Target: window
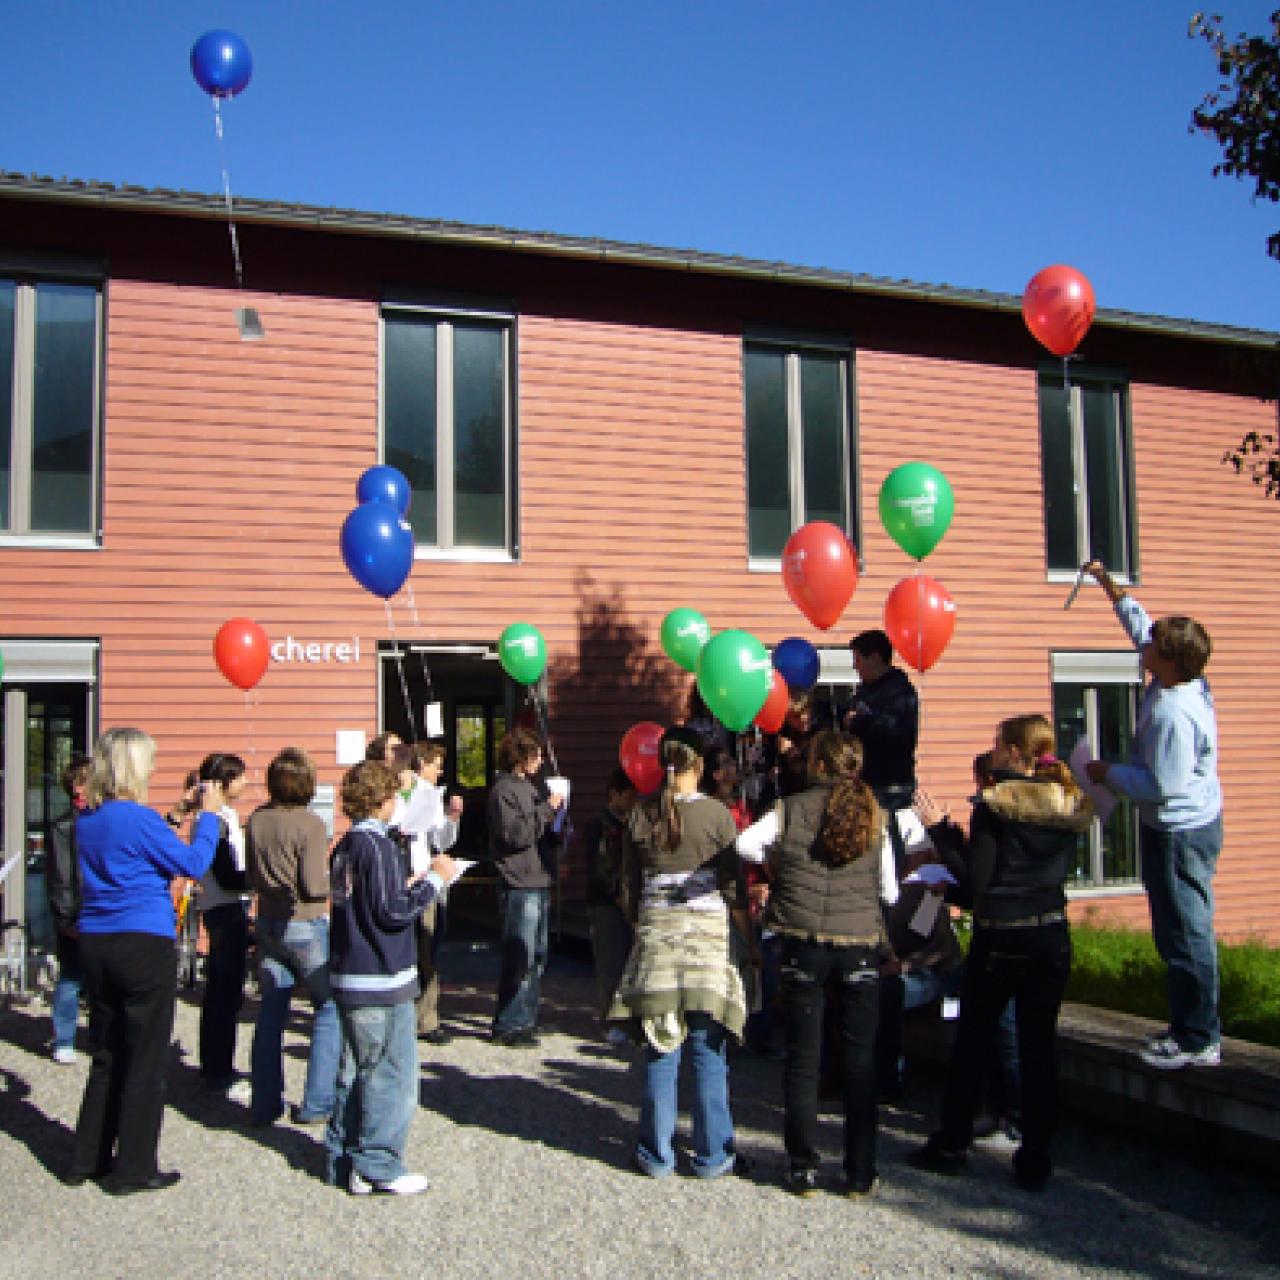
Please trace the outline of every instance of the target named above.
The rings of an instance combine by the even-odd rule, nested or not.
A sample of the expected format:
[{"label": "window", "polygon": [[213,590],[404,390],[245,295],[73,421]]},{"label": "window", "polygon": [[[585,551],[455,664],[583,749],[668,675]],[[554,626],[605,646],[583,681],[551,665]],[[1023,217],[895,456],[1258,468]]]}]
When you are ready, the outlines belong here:
[{"label": "window", "polygon": [[[1114,761],[1126,759],[1132,738],[1140,674],[1137,655],[1131,651],[1120,653],[1056,653],[1052,656],[1054,729],[1058,755],[1065,760],[1082,736],[1088,738],[1093,756]],[[1090,830],[1080,835],[1075,863],[1067,887],[1084,889],[1135,884],[1139,878],[1137,812],[1129,801],[1121,798],[1105,824],[1095,821]]]},{"label": "window", "polygon": [[383,310],[383,458],[409,479],[414,495],[408,518],[418,546],[450,553],[505,557],[513,552],[513,467],[510,320],[486,315],[450,314],[396,307]]},{"label": "window", "polygon": [[748,502],[748,549],[751,559],[778,560],[792,531],[809,521],[825,520],[854,535],[855,454],[851,427],[850,355],[847,347],[841,348],[748,341],[744,349],[744,369]]},{"label": "window", "polygon": [[1076,378],[1073,372],[1071,386],[1064,387],[1061,372],[1041,373],[1039,391],[1047,559],[1048,569],[1073,572],[1092,557],[1101,560],[1112,573],[1132,578],[1135,560],[1127,385],[1121,378]]},{"label": "window", "polygon": [[47,540],[96,536],[99,451],[101,294],[96,285],[0,275],[0,534]]}]

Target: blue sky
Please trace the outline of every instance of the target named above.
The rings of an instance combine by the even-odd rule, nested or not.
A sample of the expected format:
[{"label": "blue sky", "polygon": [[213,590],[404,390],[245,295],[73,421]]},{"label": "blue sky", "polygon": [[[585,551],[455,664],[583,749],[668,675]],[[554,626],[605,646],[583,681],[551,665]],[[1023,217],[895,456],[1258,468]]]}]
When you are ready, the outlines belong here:
[{"label": "blue sky", "polygon": [[[189,73],[189,47],[205,29],[229,28],[249,43],[255,63],[251,85],[224,109],[234,194],[657,244],[1018,294],[1039,267],[1065,261],[1087,274],[1103,307],[1280,330],[1280,264],[1265,257],[1265,236],[1280,228],[1280,206],[1251,203],[1251,185],[1211,176],[1217,145],[1186,131],[1191,110],[1217,80],[1211,50],[1185,33],[1197,0],[874,0],[594,0],[363,0],[198,3],[185,0],[9,0],[0,23],[6,49],[0,121],[0,168],[25,173],[214,192],[222,185],[210,104]],[[1227,30],[1262,32],[1275,2],[1222,2]]]}]

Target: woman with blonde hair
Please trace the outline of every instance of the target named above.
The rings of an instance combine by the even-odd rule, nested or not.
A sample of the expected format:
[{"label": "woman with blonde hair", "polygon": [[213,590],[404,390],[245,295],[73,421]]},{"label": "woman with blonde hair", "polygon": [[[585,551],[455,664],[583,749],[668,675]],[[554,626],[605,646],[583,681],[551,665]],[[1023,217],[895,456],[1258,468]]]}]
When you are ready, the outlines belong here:
[{"label": "woman with blonde hair", "polygon": [[915,1167],[948,1175],[965,1168],[986,1061],[1004,1005],[1013,998],[1022,1078],[1022,1143],[1013,1158],[1014,1178],[1024,1190],[1043,1191],[1051,1175],[1050,1142],[1056,1119],[1055,1029],[1072,959],[1064,887],[1080,837],[1093,819],[1093,807],[1064,764],[1055,758],[1053,726],[1042,714],[1024,714],[999,723],[993,747],[993,782],[980,791],[967,843],[958,829],[945,821],[929,827],[935,846],[959,881],[957,900],[973,910],[973,933],[961,990],[961,1015],[942,1104],[940,1129],[908,1161]]},{"label": "woman with blonde hair", "polygon": [[177,875],[199,879],[210,867],[219,838],[218,812],[225,800],[218,782],[204,783],[197,802],[200,809],[189,845],[145,802],[157,752],[153,738],[135,727],[106,730],[95,746],[86,788],[87,808],[77,821],[76,836],[82,872],[82,903],[79,921],[81,954],[89,998],[92,1063],[79,1115],[67,1183],[77,1185],[89,1178],[102,1178],[104,1189],[116,1194],[162,1189],[178,1182],[179,1172],[158,1170],[157,1153],[176,991],[175,913],[169,885]]}]

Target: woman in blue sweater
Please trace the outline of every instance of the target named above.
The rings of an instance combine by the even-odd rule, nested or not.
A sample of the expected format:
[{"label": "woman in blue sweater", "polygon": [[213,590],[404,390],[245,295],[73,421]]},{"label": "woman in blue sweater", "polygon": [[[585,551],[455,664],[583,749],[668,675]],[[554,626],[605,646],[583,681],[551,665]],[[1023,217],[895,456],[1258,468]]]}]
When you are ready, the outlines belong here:
[{"label": "woman in blue sweater", "polygon": [[90,1007],[91,1066],[77,1124],[72,1160],[66,1180],[72,1186],[101,1177],[104,1189],[119,1195],[171,1186],[179,1180],[179,1172],[158,1170],[157,1152],[176,991],[175,916],[169,885],[177,875],[200,879],[211,864],[220,831],[216,813],[225,801],[220,784],[205,784],[199,799],[200,810],[188,845],[146,802],[157,746],[149,734],[134,728],[114,728],[104,733],[95,746],[86,790],[88,807],[76,823],[76,838],[82,873],[82,903],[79,921],[81,956]]}]

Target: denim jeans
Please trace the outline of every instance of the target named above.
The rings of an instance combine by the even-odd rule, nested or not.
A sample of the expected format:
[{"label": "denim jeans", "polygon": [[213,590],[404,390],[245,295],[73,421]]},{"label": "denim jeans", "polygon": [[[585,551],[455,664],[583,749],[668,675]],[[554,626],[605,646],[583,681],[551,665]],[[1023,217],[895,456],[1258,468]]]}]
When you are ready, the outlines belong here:
[{"label": "denim jeans", "polygon": [[903,1021],[905,1013],[955,994],[958,988],[961,970],[958,964],[944,969],[937,966],[906,970],[899,974],[881,975],[879,991],[879,1017],[876,1038],[875,1059],[878,1088],[886,1096],[897,1095],[902,1085],[903,1049]]},{"label": "denim jeans", "polygon": [[78,1024],[79,1000],[83,979],[78,938],[58,931],[55,944],[59,975],[52,998],[51,1013],[55,1048],[74,1048]]},{"label": "denim jeans", "polygon": [[202,913],[209,941],[206,963],[206,986],[202,1002],[199,1026],[199,1050],[200,1076],[210,1085],[221,1086],[231,1082],[234,1076],[234,1060],[238,1018],[243,1001],[247,967],[248,927],[246,908],[242,901],[215,907]]},{"label": "denim jeans", "polygon": [[876,1115],[875,1044],[879,1010],[879,980],[876,948],[863,946],[841,946],[786,937],[782,954],[782,989],[786,1020],[787,1056],[784,1071],[785,1145],[792,1168],[817,1168],[818,1095],[826,982],[832,974],[839,977],[841,1076],[845,1116],[844,1169],[853,1187],[868,1188],[875,1178]]},{"label": "denim jeans", "polygon": [[972,1141],[974,1119],[998,1025],[1011,998],[1014,1002],[1022,1091],[1022,1145],[1014,1159],[1020,1170],[1034,1176],[1050,1174],[1050,1142],[1057,1115],[1056,1024],[1071,964],[1071,940],[1065,922],[1046,925],[1008,928],[975,928],[965,968],[960,1017],[941,1109],[941,1141],[948,1150],[965,1150]]},{"label": "denim jeans", "polygon": [[1162,831],[1140,826],[1142,877],[1147,892],[1155,946],[1168,968],[1168,995],[1171,1034],[1183,1049],[1195,1052],[1221,1040],[1217,951],[1214,929],[1212,879],[1222,844],[1221,817],[1206,826],[1186,831]]},{"label": "denim jeans", "polygon": [[353,1169],[371,1183],[389,1182],[407,1172],[403,1159],[411,1121],[418,1102],[418,1069],[415,1008],[412,999],[394,1005],[345,1008],[339,1010],[343,1040],[334,1107],[326,1132],[327,1178],[331,1185],[344,1185]]},{"label": "denim jeans", "polygon": [[549,943],[550,889],[510,889],[503,887],[498,893],[503,922],[502,939],[502,961],[497,994],[497,1007],[492,1029],[495,1036],[533,1029],[537,1022],[541,977],[546,965]]},{"label": "denim jeans", "polygon": [[646,1044],[642,1066],[644,1085],[636,1159],[642,1170],[653,1177],[669,1176],[675,1169],[674,1139],[678,1110],[678,1082],[681,1060],[687,1046],[694,1073],[694,1094],[691,1112],[694,1150],[692,1165],[695,1176],[712,1179],[730,1171],[735,1163],[734,1134],[728,1092],[727,1031],[706,1013],[687,1014],[688,1033],[683,1044],[663,1055]]},{"label": "denim jeans", "polygon": [[328,988],[329,923],[328,919],[302,920],[259,917],[256,923],[259,952],[260,1007],[254,1033],[251,1057],[251,1122],[268,1124],[282,1113],[284,1086],[282,1064],[283,1033],[293,995],[299,982],[315,1008],[307,1073],[299,1112],[306,1118],[329,1115],[333,1109],[342,1038],[337,1009]]}]

